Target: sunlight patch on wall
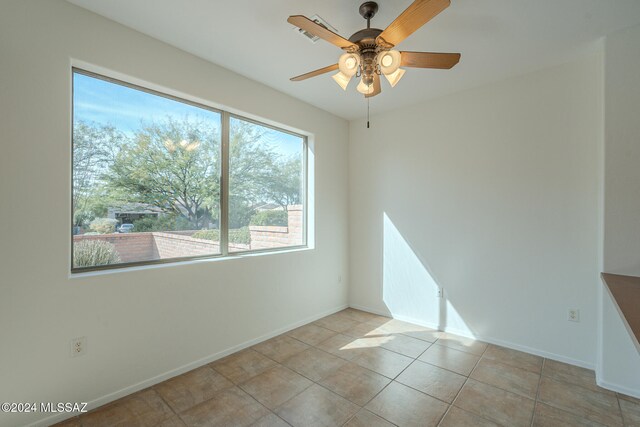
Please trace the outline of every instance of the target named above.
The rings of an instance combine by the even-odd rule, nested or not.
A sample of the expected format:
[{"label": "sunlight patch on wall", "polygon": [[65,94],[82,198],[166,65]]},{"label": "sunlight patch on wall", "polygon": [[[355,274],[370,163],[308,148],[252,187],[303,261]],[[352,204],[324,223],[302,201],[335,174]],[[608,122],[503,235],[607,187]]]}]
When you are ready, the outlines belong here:
[{"label": "sunlight patch on wall", "polygon": [[438,294],[438,290],[444,285],[438,282],[427,266],[413,250],[386,213],[383,213],[383,300],[393,317],[436,329],[444,330],[468,336],[474,336],[451,302],[446,299],[446,288],[442,299]]}]

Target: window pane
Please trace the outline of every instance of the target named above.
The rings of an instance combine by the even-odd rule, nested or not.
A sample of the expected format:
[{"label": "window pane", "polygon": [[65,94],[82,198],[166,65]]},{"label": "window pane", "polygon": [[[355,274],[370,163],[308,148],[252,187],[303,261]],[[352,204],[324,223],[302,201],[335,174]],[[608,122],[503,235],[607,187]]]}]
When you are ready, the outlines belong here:
[{"label": "window pane", "polygon": [[304,225],[304,173],[305,143],[304,138],[232,117],[230,121],[229,168],[229,252],[298,246],[305,244]]},{"label": "window pane", "polygon": [[73,268],[219,254],[220,179],[221,149],[221,115],[213,111],[74,71],[73,80]]}]

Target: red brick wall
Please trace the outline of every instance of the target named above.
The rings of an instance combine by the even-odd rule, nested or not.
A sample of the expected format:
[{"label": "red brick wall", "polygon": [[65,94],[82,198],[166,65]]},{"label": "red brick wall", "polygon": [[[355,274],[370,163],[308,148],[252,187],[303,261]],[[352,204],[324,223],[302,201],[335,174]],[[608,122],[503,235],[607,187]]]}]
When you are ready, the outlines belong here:
[{"label": "red brick wall", "polygon": [[[219,253],[219,242],[194,238],[190,237],[195,233],[201,230],[188,230],[184,231],[170,231],[159,233],[165,235],[176,235],[187,236],[189,239],[182,239],[174,241],[177,244],[184,246],[188,246],[188,242],[192,241],[195,252],[200,249],[196,249],[201,246],[202,242],[206,242],[211,243],[215,246],[215,253]],[[238,251],[245,251],[251,248],[247,245],[238,243],[229,243],[229,252]],[[156,236],[156,245],[158,242],[158,237],[159,232],[153,232],[154,236]],[[189,256],[188,254],[186,255],[178,255],[181,256]],[[168,252],[172,249],[167,248]],[[161,256],[161,258],[167,258],[162,256]],[[168,236],[164,236],[165,239]],[[166,241],[165,244],[169,244]]]},{"label": "red brick wall", "polygon": [[141,233],[119,233],[96,235],[78,235],[74,236],[74,242],[78,242],[84,240],[101,240],[106,241],[114,245],[116,250],[119,254],[122,262],[148,261],[158,259],[157,253],[154,249],[153,238],[153,233],[149,232]]},{"label": "red brick wall", "polygon": [[[122,262],[135,262],[171,258],[219,254],[220,249],[219,242],[190,237],[195,231],[173,231],[167,232],[118,233],[97,235],[74,235],[74,242],[85,240],[102,240],[113,244],[120,257]],[[293,205],[288,207],[288,227],[262,226],[250,226],[251,245],[229,243],[229,252],[297,246],[303,244],[303,209],[301,205]]]},{"label": "red brick wall", "polygon": [[303,245],[304,222],[303,213],[304,215],[303,205],[293,205],[288,207],[288,221],[289,241],[291,245]]},{"label": "red brick wall", "polygon": [[251,249],[265,249],[292,246],[298,246],[303,244],[303,209],[302,205],[290,205],[288,208],[288,227],[268,226],[249,226],[251,237]]},{"label": "red brick wall", "polygon": [[164,233],[180,235],[192,236],[192,235],[201,230],[177,230],[175,231],[161,231]]},{"label": "red brick wall", "polygon": [[219,243],[214,241],[202,239],[198,239],[187,236],[177,234],[160,232],[152,232],[156,249],[159,259],[218,254],[220,253]]}]

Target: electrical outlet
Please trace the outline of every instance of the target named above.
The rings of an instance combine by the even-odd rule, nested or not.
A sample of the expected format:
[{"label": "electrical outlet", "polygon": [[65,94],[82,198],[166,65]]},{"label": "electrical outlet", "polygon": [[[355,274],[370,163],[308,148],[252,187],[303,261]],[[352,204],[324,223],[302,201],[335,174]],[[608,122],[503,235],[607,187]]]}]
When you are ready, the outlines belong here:
[{"label": "electrical outlet", "polygon": [[441,287],[437,287],[436,292],[436,297],[439,298],[443,298],[443,289]]},{"label": "electrical outlet", "polygon": [[568,315],[567,320],[569,321],[576,322],[580,322],[580,313],[579,309],[569,309],[568,311]]},{"label": "electrical outlet", "polygon": [[87,337],[79,337],[71,340],[70,343],[70,357],[77,357],[86,354],[87,350]]}]

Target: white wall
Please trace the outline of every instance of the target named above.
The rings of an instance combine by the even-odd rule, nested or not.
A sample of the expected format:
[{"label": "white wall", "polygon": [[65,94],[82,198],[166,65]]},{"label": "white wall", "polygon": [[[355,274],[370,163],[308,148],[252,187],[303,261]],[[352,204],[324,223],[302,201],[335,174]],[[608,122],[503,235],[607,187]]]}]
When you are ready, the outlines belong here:
[{"label": "white wall", "polygon": [[[640,276],[640,122],[639,118],[640,104],[640,25],[607,36],[605,43],[605,161],[604,188],[604,272]],[[601,289],[603,302],[601,338],[602,344],[602,359],[599,367],[598,378],[601,384],[640,397],[640,357],[608,293]]]},{"label": "white wall", "polygon": [[[113,393],[242,344],[347,305],[348,250],[347,155],[348,125],[344,120],[60,0],[8,0],[0,5],[0,236],[0,401],[73,402],[117,398]],[[169,89],[314,134],[315,178],[315,250],[294,252],[69,279],[70,203],[70,84],[72,59],[80,60]],[[69,358],[69,339],[80,336],[88,336],[88,355]],[[0,425],[22,425],[45,415],[0,416]],[[345,278],[339,285],[338,274]]]},{"label": "white wall", "polygon": [[[601,55],[595,53],[581,60],[371,118],[371,130],[361,120],[350,123],[349,168],[350,192],[350,300],[353,305],[439,327],[587,367],[595,367],[598,275],[598,158],[601,141]],[[581,323],[567,322],[568,308],[580,308]],[[436,299],[436,285],[444,288],[445,300]]]}]

